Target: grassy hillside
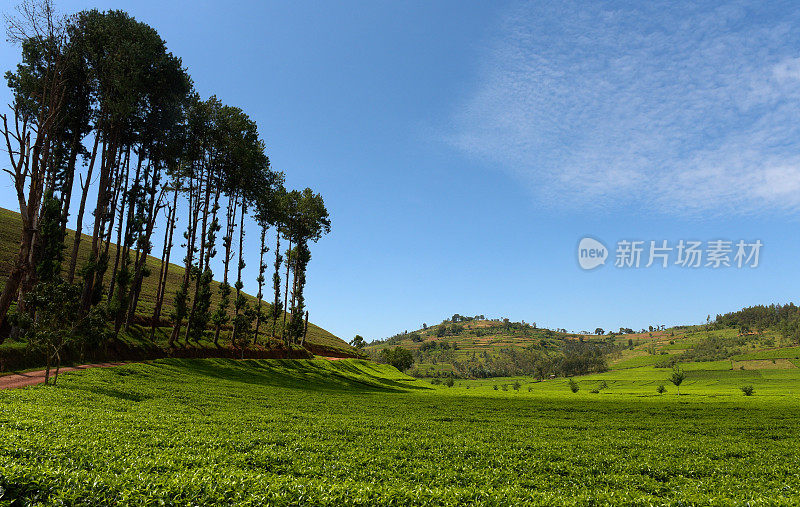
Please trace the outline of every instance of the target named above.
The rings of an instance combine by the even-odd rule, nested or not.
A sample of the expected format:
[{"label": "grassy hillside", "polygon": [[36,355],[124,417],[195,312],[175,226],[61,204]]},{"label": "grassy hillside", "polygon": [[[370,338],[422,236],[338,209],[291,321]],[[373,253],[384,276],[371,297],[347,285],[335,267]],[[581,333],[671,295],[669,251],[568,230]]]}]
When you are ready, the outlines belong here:
[{"label": "grassy hillside", "polygon": [[382,349],[400,346],[411,350],[415,355],[415,365],[410,372],[416,376],[436,376],[445,375],[455,371],[454,364],[485,363],[498,356],[501,352],[513,349],[536,349],[546,354],[555,352],[568,343],[582,342],[586,344],[606,344],[606,337],[591,336],[559,332],[547,329],[536,328],[529,324],[496,320],[470,320],[472,321],[454,323],[449,321],[408,333],[399,334],[385,340],[373,342],[364,349],[372,353],[379,353]]},{"label": "grassy hillside", "polygon": [[[580,391],[573,395],[563,379],[534,382],[531,378],[460,381],[452,389],[409,378],[391,368],[362,361],[250,361],[174,359],[66,374],[55,385],[0,392],[0,503],[48,505],[549,505],[791,505],[800,497],[800,401],[800,377],[797,371],[735,372],[724,376],[691,371],[679,398],[672,389],[662,396],[654,391],[664,372],[621,370],[579,379]],[[736,387],[743,381],[755,383],[755,396],[745,398]],[[595,395],[589,389],[605,381],[608,386]]]},{"label": "grassy hillside", "polygon": [[501,354],[513,350],[532,350],[547,354],[556,354],[566,346],[580,342],[584,345],[603,347],[609,368],[613,370],[655,366],[670,368],[676,363],[726,361],[728,369],[794,369],[800,361],[800,349],[795,341],[786,337],[776,329],[762,329],[757,332],[743,332],[737,328],[712,323],[708,325],[682,326],[647,332],[597,335],[566,333],[545,329],[538,329],[529,324],[490,320],[473,320],[455,323],[448,321],[427,328],[401,334],[368,345],[365,350],[378,354],[382,349],[400,346],[415,352],[415,363],[410,373],[416,376],[431,377],[459,373],[463,376],[464,365],[487,363]]},{"label": "grassy hillside", "polygon": [[[18,251],[21,222],[18,213],[0,207],[0,284],[3,282]],[[147,263],[152,275],[144,279],[142,291],[136,314],[148,319],[152,315],[161,262],[160,252],[155,252],[160,258],[149,256]],[[331,349],[352,353],[354,349],[333,334],[310,322],[307,339],[309,344]],[[173,296],[181,283],[184,271],[183,267],[170,263],[168,269],[166,295],[162,309],[162,318],[168,318],[173,310]],[[84,264],[90,253],[92,239],[84,234],[79,248],[78,269]],[[219,298],[217,290],[220,283],[215,280],[212,284],[212,308],[216,308]],[[181,258],[184,253],[180,251],[178,238],[180,231],[176,231],[176,245],[173,249],[172,259]],[[68,231],[66,256],[70,256],[74,235],[74,231]],[[167,328],[158,335],[158,345],[166,345]],[[109,251],[112,267],[117,245],[112,244]],[[245,287],[253,287],[256,281],[245,281]],[[107,287],[110,280],[110,266],[105,281]],[[268,312],[271,305],[264,303],[264,313]],[[130,339],[136,341],[140,334],[135,333]],[[254,297],[247,295],[252,304],[257,301]],[[269,329],[262,326],[262,331]]]}]

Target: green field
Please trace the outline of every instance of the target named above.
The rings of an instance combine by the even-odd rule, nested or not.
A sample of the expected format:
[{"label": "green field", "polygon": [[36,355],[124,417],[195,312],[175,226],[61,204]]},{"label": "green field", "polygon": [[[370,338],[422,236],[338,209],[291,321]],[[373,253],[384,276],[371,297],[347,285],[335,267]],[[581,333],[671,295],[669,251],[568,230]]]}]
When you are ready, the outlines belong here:
[{"label": "green field", "polygon": [[[645,367],[578,378],[580,391],[573,395],[564,379],[536,382],[526,378],[458,381],[452,389],[408,377],[390,367],[362,361],[287,360],[253,361],[172,359],[64,375],[57,385],[0,392],[0,503],[21,498],[19,504],[152,505],[262,504],[366,505],[453,504],[520,505],[793,504],[800,495],[800,370],[750,371],[690,370],[678,397],[670,384],[666,394],[658,396],[654,387],[665,380],[666,370]],[[738,389],[745,383],[755,385],[755,396],[745,398]],[[596,395],[589,391],[604,381],[607,386]]]}]

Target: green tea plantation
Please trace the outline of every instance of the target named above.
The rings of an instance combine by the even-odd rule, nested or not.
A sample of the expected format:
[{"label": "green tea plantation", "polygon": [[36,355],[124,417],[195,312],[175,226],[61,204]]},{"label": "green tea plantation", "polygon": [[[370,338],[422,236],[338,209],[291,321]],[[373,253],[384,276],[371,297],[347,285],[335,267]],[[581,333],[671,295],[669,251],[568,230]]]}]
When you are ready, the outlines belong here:
[{"label": "green tea plantation", "polygon": [[[800,499],[800,405],[797,394],[765,393],[768,380],[755,380],[755,395],[746,398],[735,386],[689,374],[681,397],[668,387],[666,394],[656,393],[657,373],[626,380],[619,371],[578,380],[580,390],[573,394],[563,379],[540,382],[523,379],[459,381],[451,388],[408,377],[390,367],[357,360],[170,360],[64,374],[55,385],[0,391],[0,505],[447,505],[792,504]],[[800,381],[782,379],[783,392],[791,383],[798,394]]]}]

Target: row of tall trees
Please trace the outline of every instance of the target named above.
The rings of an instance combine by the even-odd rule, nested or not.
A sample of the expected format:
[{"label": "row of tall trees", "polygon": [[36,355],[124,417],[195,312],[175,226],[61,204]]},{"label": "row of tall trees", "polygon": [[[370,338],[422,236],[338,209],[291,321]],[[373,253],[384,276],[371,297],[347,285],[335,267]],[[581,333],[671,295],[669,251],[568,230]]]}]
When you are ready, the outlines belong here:
[{"label": "row of tall trees", "polygon": [[[87,10],[65,18],[55,14],[51,0],[24,2],[8,23],[8,39],[21,48],[21,62],[5,76],[13,95],[10,113],[0,116],[9,164],[5,169],[13,183],[22,222],[19,250],[0,296],[0,326],[14,334],[23,334],[46,315],[47,288],[77,295],[76,318],[84,322],[102,313],[112,335],[143,319],[139,311],[145,278],[156,277],[153,313],[147,316],[152,337],[160,326],[171,325],[170,346],[185,345],[211,335],[217,345],[223,333],[235,346],[246,346],[267,332],[288,344],[303,343],[307,325],[304,291],[311,244],[330,231],[330,221],[322,197],[310,189],[286,191],[283,174],[272,169],[255,122],[241,109],[224,104],[214,96],[201,100],[179,58],[170,53],[156,31],[122,11]],[[250,304],[244,294],[243,271],[247,262],[258,262],[257,304]],[[185,269],[178,291],[167,293],[168,263],[179,258]],[[158,234],[162,242],[160,270],[153,272],[147,260]],[[218,304],[212,308],[213,268],[221,265]],[[260,247],[254,254],[243,247],[247,232],[259,235]],[[265,276],[271,270],[273,297],[265,298]],[[68,224],[87,235],[77,234],[66,244]],[[169,297],[174,311],[161,315]],[[274,259],[270,260],[270,234],[274,235]]]}]

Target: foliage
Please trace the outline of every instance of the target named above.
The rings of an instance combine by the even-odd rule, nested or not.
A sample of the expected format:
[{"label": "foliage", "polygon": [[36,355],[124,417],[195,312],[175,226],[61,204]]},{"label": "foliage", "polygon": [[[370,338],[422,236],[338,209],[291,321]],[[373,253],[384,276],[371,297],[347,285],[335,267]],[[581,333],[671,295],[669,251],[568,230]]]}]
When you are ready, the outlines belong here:
[{"label": "foliage", "polygon": [[364,338],[360,335],[356,335],[350,343],[350,345],[358,349],[362,349],[366,346],[366,342]]},{"label": "foliage", "polygon": [[411,367],[413,363],[413,356],[409,350],[398,346],[394,348],[387,348],[380,351],[379,360],[384,363],[389,364],[401,371],[404,371]]},{"label": "foliage", "polygon": [[68,347],[79,348],[88,344],[93,346],[102,342],[107,336],[105,316],[98,307],[83,315],[80,310],[81,286],[57,279],[50,282],[41,282],[26,294],[26,305],[34,319],[27,314],[16,315],[16,324],[26,332],[26,338],[30,346],[44,356],[48,377],[51,366],[60,367],[63,354]]},{"label": "foliage", "polygon": [[668,380],[675,385],[677,389],[677,394],[680,395],[680,386],[685,379],[686,375],[682,368],[677,365],[673,367],[673,370]]},{"label": "foliage", "polygon": [[568,382],[568,385],[571,391],[571,392],[576,393],[578,392],[580,388],[578,384],[574,379],[570,378]]}]

